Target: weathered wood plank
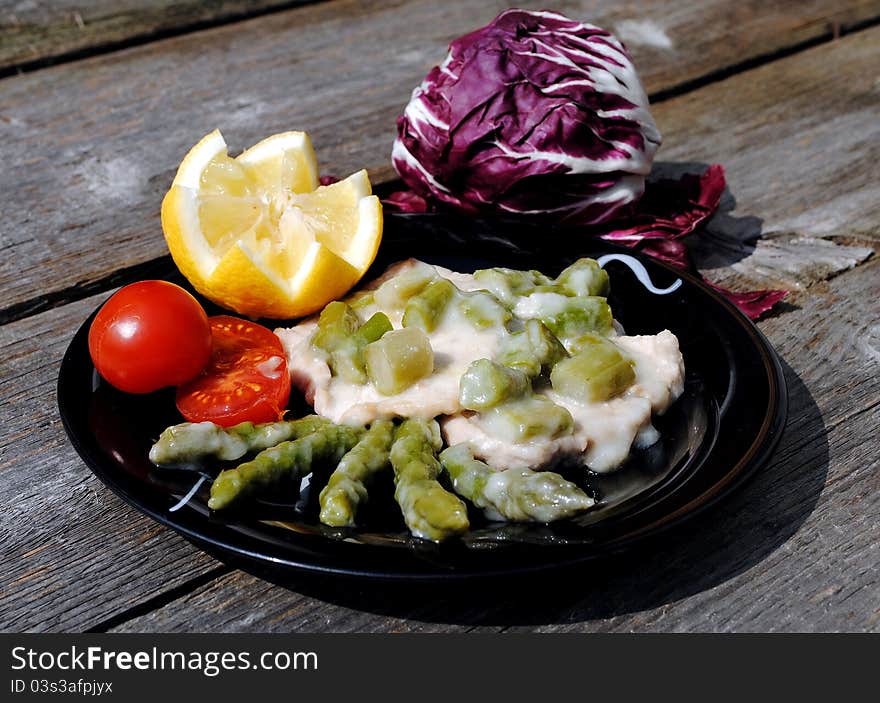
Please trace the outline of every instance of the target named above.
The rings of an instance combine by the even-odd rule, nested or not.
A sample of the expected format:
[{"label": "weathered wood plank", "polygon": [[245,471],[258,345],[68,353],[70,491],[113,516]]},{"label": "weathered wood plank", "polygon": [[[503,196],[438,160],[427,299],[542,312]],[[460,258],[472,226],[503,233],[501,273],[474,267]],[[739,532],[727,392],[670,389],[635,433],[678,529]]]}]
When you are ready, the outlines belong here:
[{"label": "weathered wood plank", "polygon": [[[5,292],[3,308],[97,279],[165,253],[158,213],[161,199],[183,154],[204,133],[220,125],[235,151],[281,129],[304,128],[312,132],[321,162],[328,171],[344,174],[367,165],[378,180],[391,176],[388,160],[395,119],[419,79],[443,57],[448,40],[490,19],[506,2],[444,2],[383,0],[367,4],[338,0],[200,32],[0,81],[0,130],[7,167],[0,176],[0,186],[8,202],[0,235],[0,286]],[[560,10],[619,30],[630,44],[648,89],[658,91],[800,43],[880,14],[880,0],[791,3],[736,2],[678,3],[660,0],[637,4],[572,0],[557,4]],[[863,70],[876,57],[866,45],[844,66],[845,77],[826,70],[800,77],[788,87],[801,93],[826,93],[840,124],[848,110],[855,125],[876,106],[870,71]],[[872,163],[870,150],[846,155],[842,150],[819,149],[825,188],[853,163]],[[669,144],[659,157],[694,159],[690,148],[676,148],[675,126],[660,113]],[[760,113],[744,114],[740,107],[732,133],[767,132]],[[798,128],[796,135],[774,133],[774,138],[802,139],[801,123],[782,120],[774,129]],[[763,173],[774,182],[790,180],[779,161]],[[692,120],[703,123],[695,138],[718,122],[711,110]],[[747,148],[730,164],[737,167],[755,157],[756,149]],[[849,215],[855,219],[859,195],[851,193]],[[721,158],[703,138],[706,160]],[[782,99],[786,86],[776,83],[771,94]],[[779,105],[770,114],[780,122]]]},{"label": "weathered wood plank", "polygon": [[[794,292],[787,302],[793,302],[799,299],[802,292],[818,281],[826,280],[863,262],[874,254],[874,246],[859,246],[839,244],[833,241],[786,232],[770,232],[763,234],[759,241],[744,241],[736,238],[735,233],[725,229],[727,225],[723,216],[710,224],[708,230],[695,239],[694,254],[701,267],[712,279],[733,280],[749,286],[764,288],[783,287]],[[725,265],[732,258],[734,263]]]},{"label": "weathered wood plank", "polygon": [[876,519],[880,505],[879,450],[869,439],[880,422],[880,328],[880,301],[872,294],[880,271],[880,261],[832,281],[822,292],[814,292],[800,310],[768,320],[761,325],[786,362],[791,404],[789,424],[772,463],[737,494],[646,550],[580,571],[517,587],[513,581],[457,592],[446,587],[392,592],[384,585],[366,586],[307,580],[291,591],[236,571],[161,608],[119,625],[117,631],[419,631],[463,629],[551,631],[880,631],[880,610],[875,596],[880,585],[880,527]]},{"label": "weathered wood plank", "polygon": [[0,574],[0,631],[80,630],[117,614],[149,598],[219,566],[217,562],[120,501],[89,472],[68,441],[58,416],[55,386],[60,362],[75,328],[107,296],[98,296],[0,328],[0,412],[4,421],[0,445],[0,502],[5,506],[0,517],[0,559],[6,565]]},{"label": "weathered wood plank", "polygon": [[[880,204],[876,193],[877,164],[880,159],[880,96],[871,67],[880,63],[880,29],[874,28],[769,64],[655,106],[655,115],[664,135],[662,158],[683,167],[681,162],[723,163],[733,196],[722,201],[722,211],[694,242],[698,265],[714,277],[729,280],[741,277],[748,286],[789,288],[797,294],[790,300],[797,303],[799,291],[863,261],[877,245]],[[850,245],[845,248],[830,246],[837,242]]]},{"label": "weathered wood plank", "polygon": [[[669,571],[653,556],[638,573],[652,575],[652,586],[632,586],[632,565],[623,565],[591,587],[592,604],[570,592],[543,622],[574,622],[590,619],[591,627],[647,627],[648,617],[616,620],[613,608],[650,612],[650,627],[675,629],[726,628],[876,629],[879,618],[864,595],[876,589],[876,528],[862,517],[876,513],[876,451],[862,436],[876,426],[878,340],[876,298],[877,263],[869,263],[830,282],[811,285],[797,309],[762,324],[807,388],[796,391],[789,436],[774,467],[714,517],[703,522],[690,556],[702,556],[707,576],[687,589],[688,578],[698,572],[668,549]],[[0,382],[5,434],[0,464],[4,505],[27,504],[23,511],[1,517],[3,558],[13,566],[1,581],[0,629],[84,629],[121,612],[127,607],[210,570],[216,563],[118,503],[90,475],[64,440],[54,403],[54,385],[61,353],[78,325],[100,296],[0,328],[3,364]],[[757,212],[768,232],[792,232],[786,223],[809,211],[811,220],[830,224],[841,240],[870,243],[878,221],[870,182],[860,175],[875,154],[864,142],[876,129],[876,97],[866,82],[864,67],[876,58],[877,30],[869,30],[718,84],[724,90],[698,105],[706,122],[695,130],[693,94],[659,106],[668,147],[677,153],[666,158],[733,161],[728,170],[740,217]],[[210,603],[225,603],[214,624],[220,629],[295,627],[293,612],[308,614],[308,629],[402,629],[460,624],[466,626],[542,625],[538,619],[523,623],[524,613],[542,611],[526,599],[504,601],[493,611],[484,604],[451,606],[445,611],[424,603],[412,603],[402,615],[379,596],[343,601],[348,610],[265,590],[267,585],[234,575],[224,582],[246,590],[247,598],[210,584]],[[792,102],[799,113],[769,107],[761,99],[797,74],[792,61],[808,60],[809,71],[848,87],[838,102],[824,97],[822,82],[802,75]],[[778,588],[790,601],[750,600],[748,578],[767,571],[761,588]],[[164,623],[133,619],[131,627],[169,629],[185,615],[162,609]],[[800,177],[808,163],[822,163],[827,197],[821,196],[813,179]],[[839,208],[842,185],[854,189],[865,208]],[[752,148],[747,132],[761,133],[765,119],[773,120],[779,140],[764,134]],[[737,110],[721,99],[727,93],[756,102],[757,108]],[[83,485],[95,487],[108,506],[102,510],[86,500]],[[270,616],[232,610],[234,602],[245,600]],[[789,141],[800,128],[809,137],[792,156]],[[784,189],[773,181],[788,173],[788,158],[797,168]],[[756,174],[738,148],[768,167]],[[833,142],[823,119],[845,131]],[[69,267],[84,247],[81,241],[66,254]],[[849,165],[827,149],[832,143],[843,148]],[[765,198],[761,180],[779,196],[775,204]],[[827,487],[811,512],[827,471]],[[727,558],[713,561],[712,553],[721,549]],[[728,601],[747,613],[726,610]],[[381,613],[373,617],[357,612],[372,609]],[[793,231],[824,236],[805,227]],[[37,209],[28,217],[50,217]],[[772,612],[763,616],[752,610],[759,607]],[[49,239],[40,241],[48,256]],[[730,545],[728,535],[743,535]],[[93,233],[82,237],[93,245]],[[82,490],[79,500],[67,499]]]},{"label": "weathered wood plank", "polygon": [[[668,84],[696,79],[707,70],[741,62],[753,56],[755,52],[745,49],[740,56],[732,57],[720,39],[729,37],[734,24],[742,35],[739,45],[760,44],[764,55],[846,30],[877,17],[880,6],[870,0],[841,3],[833,3],[817,0],[768,8],[753,2],[744,4],[713,0],[703,4],[704,22],[682,3],[650,2],[610,9],[605,22],[631,47],[642,52],[656,51],[659,58],[668,59],[668,52],[687,42],[693,54],[709,57],[721,53],[724,60],[699,64],[693,61],[685,72],[665,61],[668,68]],[[23,3],[12,0],[0,0],[0,68],[35,62],[134,40],[142,40],[161,33],[213,22],[235,21],[257,13],[303,4],[290,0],[212,0],[197,2],[190,0],[89,0],[61,0]]]},{"label": "weathered wood plank", "polygon": [[24,3],[13,0],[1,0],[0,5],[0,69],[47,60],[74,53],[134,40],[141,40],[160,33],[209,22],[232,21],[258,12],[298,4],[287,0],[150,0],[146,3],[142,0],[58,0]]}]

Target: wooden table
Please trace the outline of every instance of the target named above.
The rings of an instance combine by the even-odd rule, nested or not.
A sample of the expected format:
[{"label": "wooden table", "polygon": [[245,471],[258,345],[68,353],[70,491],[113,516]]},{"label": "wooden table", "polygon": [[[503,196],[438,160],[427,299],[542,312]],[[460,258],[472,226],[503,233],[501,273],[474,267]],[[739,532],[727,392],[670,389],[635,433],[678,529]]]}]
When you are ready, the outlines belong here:
[{"label": "wooden table", "polygon": [[493,18],[504,2],[461,0],[200,3],[193,0],[0,2],[0,112],[2,220],[0,227],[0,400],[2,404],[0,628],[9,631],[644,631],[880,630],[880,436],[880,262],[873,255],[880,238],[880,0],[724,1],[560,0],[555,8],[613,30],[629,45],[650,94],[665,141],[657,158],[663,163],[724,164],[732,196],[693,245],[702,269],[731,287],[783,287],[793,292],[784,305],[758,324],[783,358],[791,400],[788,425],[772,463],[728,501],[670,535],[664,543],[531,588],[479,593],[413,591],[410,595],[313,578],[279,587],[219,562],[121,502],[92,475],[66,440],[56,408],[55,385],[61,356],[79,324],[118,286],[144,274],[165,252],[158,207],[182,154],[202,135],[218,125],[235,150],[274,132],[295,128],[311,132],[324,172],[345,174],[367,165],[375,183],[389,180],[394,119],[427,69],[441,60],[449,40]]}]

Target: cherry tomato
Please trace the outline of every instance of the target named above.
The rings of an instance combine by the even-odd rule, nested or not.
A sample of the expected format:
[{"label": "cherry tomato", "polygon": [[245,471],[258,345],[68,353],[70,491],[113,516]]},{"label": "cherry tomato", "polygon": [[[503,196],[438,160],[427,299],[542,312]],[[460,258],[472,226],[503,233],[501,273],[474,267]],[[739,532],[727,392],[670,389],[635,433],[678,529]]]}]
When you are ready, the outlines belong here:
[{"label": "cherry tomato", "polygon": [[284,351],[280,341],[273,332],[258,324],[230,316],[221,315],[209,318],[212,335],[212,351],[210,363],[201,375],[177,389],[177,409],[190,422],[209,421],[227,427],[243,422],[268,422],[280,420],[289,400],[291,382]]},{"label": "cherry tomato", "polygon": [[167,386],[175,386],[190,380],[200,373],[209,361],[211,352],[211,331],[205,311],[196,299],[184,289],[167,281],[151,280],[128,285],[116,292],[100,309],[89,329],[88,344],[92,361],[102,377],[119,390],[131,393],[149,393]]}]

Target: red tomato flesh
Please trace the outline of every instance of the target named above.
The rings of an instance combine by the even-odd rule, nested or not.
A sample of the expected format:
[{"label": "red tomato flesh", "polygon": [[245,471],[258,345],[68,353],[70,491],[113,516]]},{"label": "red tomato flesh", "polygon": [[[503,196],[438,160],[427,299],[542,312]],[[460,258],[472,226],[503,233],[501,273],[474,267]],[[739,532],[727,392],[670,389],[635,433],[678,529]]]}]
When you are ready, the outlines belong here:
[{"label": "red tomato flesh", "polygon": [[125,392],[142,394],[187,382],[199,374],[209,361],[211,352],[211,331],[205,311],[196,299],[184,289],[167,281],[151,280],[131,284],[120,289],[99,310],[89,329],[88,344],[92,360],[100,375],[113,386]]},{"label": "red tomato flesh", "polygon": [[178,388],[176,402],[178,410],[190,422],[208,421],[227,427],[243,422],[269,422],[281,419],[289,399],[291,383],[284,351],[280,341],[273,332],[258,324],[230,316],[221,315],[209,318],[212,337],[211,361],[202,374],[188,383]]}]

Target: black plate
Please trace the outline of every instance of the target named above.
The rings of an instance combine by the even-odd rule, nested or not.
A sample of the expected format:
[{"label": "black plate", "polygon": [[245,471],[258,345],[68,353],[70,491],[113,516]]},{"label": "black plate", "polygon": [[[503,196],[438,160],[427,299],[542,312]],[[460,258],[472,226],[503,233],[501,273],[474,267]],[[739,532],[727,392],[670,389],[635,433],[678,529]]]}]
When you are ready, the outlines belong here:
[{"label": "black plate", "polygon": [[[359,529],[329,529],[317,523],[316,490],[299,494],[297,486],[290,487],[290,501],[258,504],[247,513],[218,516],[207,510],[207,483],[180,511],[168,512],[197,479],[193,471],[158,469],[147,460],[148,448],[164,427],[179,422],[171,391],[136,397],[114,391],[94,371],[87,349],[88,318],[76,334],[63,358],[58,385],[59,412],[74,447],[97,476],[127,502],[210,552],[277,570],[300,569],[382,579],[462,578],[531,571],[576,563],[616,551],[672,525],[714,503],[766,462],[784,427],[787,396],[779,360],[761,333],[727,301],[692,277],[645,257],[639,257],[656,285],[666,287],[681,277],[682,285],[674,294],[659,296],[648,292],[624,264],[608,262],[612,283],[611,307],[628,334],[653,334],[668,328],[679,337],[687,371],[685,393],[662,418],[654,418],[662,439],[652,447],[634,452],[623,469],[603,477],[580,469],[562,470],[598,499],[597,508],[576,519],[548,526],[487,523],[474,514],[470,534],[440,546],[409,537],[391,497],[390,479],[374,487]],[[631,252],[565,229],[515,223],[459,220],[437,215],[387,216],[384,242],[370,277],[391,263],[410,256],[465,272],[488,266],[538,269],[553,275],[578,257]],[[153,276],[182,282],[170,261]]]}]

